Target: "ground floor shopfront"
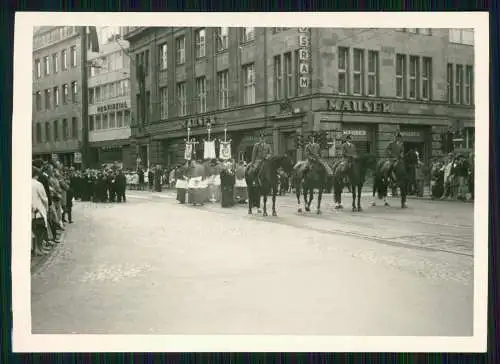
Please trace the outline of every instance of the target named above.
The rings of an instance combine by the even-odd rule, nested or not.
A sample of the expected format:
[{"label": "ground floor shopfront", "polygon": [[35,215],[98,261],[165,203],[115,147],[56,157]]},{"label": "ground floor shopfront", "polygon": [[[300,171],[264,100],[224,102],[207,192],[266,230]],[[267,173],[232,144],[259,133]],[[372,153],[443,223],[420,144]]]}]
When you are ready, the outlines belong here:
[{"label": "ground floor shopfront", "polygon": [[[210,140],[216,139],[216,157],[219,152],[219,140],[230,140],[232,156],[235,160],[250,161],[253,146],[258,141],[260,132],[264,131],[267,142],[271,145],[275,154],[288,155],[295,161],[303,160],[303,150],[297,143],[297,136],[302,135],[306,141],[314,132],[326,132],[330,147],[322,152],[324,158],[337,158],[341,151],[342,136],[347,133],[352,134],[352,139],[360,153],[371,153],[380,158],[385,157],[387,148],[398,132],[402,135],[405,150],[414,149],[418,151],[422,161],[429,163],[433,158],[442,156],[449,152],[448,148],[464,150],[474,145],[474,109],[454,109],[445,105],[423,105],[401,101],[361,101],[341,99],[337,100],[320,99],[312,103],[313,112],[307,110],[303,104],[291,104],[283,111],[271,110],[265,117],[257,110],[242,117],[220,121],[218,115],[204,119],[191,118],[153,125],[146,134],[132,137],[132,148],[135,152],[135,157],[145,167],[151,165],[171,166],[184,162],[184,151],[189,126],[189,137],[195,140],[194,149],[196,159],[204,159],[203,142],[208,139],[208,130],[210,126]],[[459,129],[464,136],[464,142],[460,143],[456,134]],[[446,145],[451,132],[452,145]]]},{"label": "ground floor shopfront", "polygon": [[126,169],[136,169],[135,151],[131,148],[130,139],[124,139],[122,140],[115,140],[90,143],[89,158],[89,166],[92,168],[100,168],[109,165],[118,165]]},{"label": "ground floor shopfront", "polygon": [[76,151],[74,152],[65,152],[43,153],[34,153],[32,156],[33,160],[40,159],[45,161],[56,160],[60,161],[64,167],[78,167],[81,162],[81,151]]}]

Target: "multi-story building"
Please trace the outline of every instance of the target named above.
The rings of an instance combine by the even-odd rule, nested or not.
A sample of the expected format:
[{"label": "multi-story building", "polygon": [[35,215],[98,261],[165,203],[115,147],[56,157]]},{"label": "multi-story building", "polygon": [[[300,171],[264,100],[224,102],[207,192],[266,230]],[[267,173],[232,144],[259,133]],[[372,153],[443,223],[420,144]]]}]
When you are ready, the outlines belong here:
[{"label": "multi-story building", "polygon": [[130,134],[131,107],[129,81],[130,77],[130,62],[128,53],[128,42],[123,39],[123,27],[108,27],[97,28],[99,43],[99,53],[94,53],[89,51],[88,58],[90,64],[88,85],[89,89],[89,127],[90,161],[91,165],[99,165],[118,162],[123,164],[126,168],[135,167],[135,153],[130,153]]},{"label": "multi-story building", "polygon": [[55,153],[65,165],[73,164],[75,153],[80,153],[81,143],[81,108],[80,87],[81,81],[80,58],[80,47],[78,27],[50,26],[52,27],[39,27],[34,31],[33,42],[33,105],[32,118],[33,136],[32,151],[33,157],[48,159]]},{"label": "multi-story building", "polygon": [[[455,138],[455,147],[472,148],[474,137],[474,61],[473,31],[463,29],[409,29],[273,28],[156,28],[134,27],[128,29],[125,37],[130,43],[133,70],[143,63],[145,71],[145,104],[140,104],[137,72],[131,71],[132,109],[132,144],[137,157],[144,161],[169,165],[182,160],[188,126],[191,135],[200,141],[206,137],[209,124],[212,137],[221,138],[226,127],[231,138],[234,157],[248,159],[259,129],[264,129],[276,153],[300,157],[300,149],[296,146],[297,135],[310,135],[312,131],[326,131],[331,141],[330,148],[324,151],[325,155],[334,156],[338,151],[340,137],[348,131],[360,150],[382,155],[396,131],[400,131],[407,146],[419,150],[424,161],[448,151],[452,142],[445,137],[448,130],[459,130],[464,138]],[[144,113],[139,105],[145,105]]]}]

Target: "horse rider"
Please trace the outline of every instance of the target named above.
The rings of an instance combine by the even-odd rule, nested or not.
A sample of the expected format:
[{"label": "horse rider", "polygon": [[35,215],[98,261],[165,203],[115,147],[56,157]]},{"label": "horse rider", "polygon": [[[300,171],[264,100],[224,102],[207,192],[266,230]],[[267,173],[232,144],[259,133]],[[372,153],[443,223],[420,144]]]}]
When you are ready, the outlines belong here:
[{"label": "horse rider", "polygon": [[390,160],[391,161],[388,172],[388,177],[392,176],[392,173],[395,166],[403,157],[404,153],[404,147],[401,134],[397,132],[394,139],[388,146],[386,150],[386,153]]},{"label": "horse rider", "polygon": [[262,161],[267,159],[272,156],[272,149],[270,145],[266,141],[264,137],[265,135],[262,130],[259,135],[259,140],[254,146],[252,152],[251,164],[254,171],[258,171],[261,165]]},{"label": "horse rider", "polygon": [[319,144],[315,142],[314,138],[311,138],[309,142],[306,146],[304,150],[304,154],[309,165],[311,165],[315,162],[319,163],[324,167],[326,172],[329,177],[333,177],[333,171],[329,165],[322,159],[320,154],[321,152],[321,148]]},{"label": "horse rider", "polygon": [[342,145],[342,156],[344,160],[347,164],[348,168],[351,168],[353,163],[353,159],[357,157],[357,152],[356,147],[352,142],[352,138],[351,134],[346,134],[344,138],[344,141]]}]

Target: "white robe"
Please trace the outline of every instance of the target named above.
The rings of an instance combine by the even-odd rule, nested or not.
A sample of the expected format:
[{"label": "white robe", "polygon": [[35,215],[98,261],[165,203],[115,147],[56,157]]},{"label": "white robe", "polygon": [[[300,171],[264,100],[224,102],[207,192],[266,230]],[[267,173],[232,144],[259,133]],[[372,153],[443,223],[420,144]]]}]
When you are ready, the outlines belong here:
[{"label": "white robe", "polygon": [[36,209],[43,218],[45,222],[45,226],[48,226],[47,220],[48,214],[48,198],[43,185],[37,179],[32,179],[32,203],[31,205],[33,213]]}]

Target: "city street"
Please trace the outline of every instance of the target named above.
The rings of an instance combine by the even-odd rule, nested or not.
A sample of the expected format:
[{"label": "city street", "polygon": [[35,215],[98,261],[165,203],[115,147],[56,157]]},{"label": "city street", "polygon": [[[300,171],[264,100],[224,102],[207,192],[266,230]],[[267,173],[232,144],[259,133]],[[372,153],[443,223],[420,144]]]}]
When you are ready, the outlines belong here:
[{"label": "city street", "polygon": [[129,191],[127,203],[106,203],[74,202],[74,224],[66,226],[65,239],[45,264],[32,274],[32,333],[127,334],[287,334],[468,336],[473,334],[473,203],[408,200],[409,209],[399,209],[399,199],[389,199],[393,207],[370,206],[371,199],[363,197],[364,212],[350,212],[351,197],[343,197],[344,210],[334,210],[331,193],[325,196],[321,216],[315,213],[316,200],[310,213],[298,213],[295,198],[292,194],[277,199],[278,217],[248,216],[246,205],[222,209],[219,202],[196,207],[176,204],[174,191],[161,192]]}]

